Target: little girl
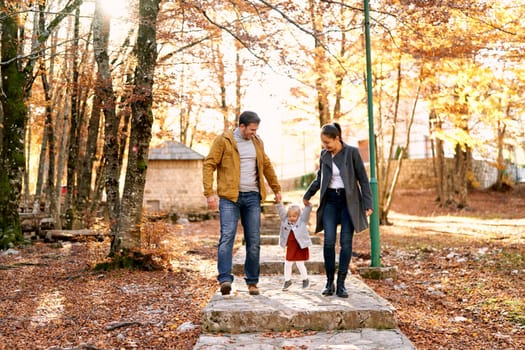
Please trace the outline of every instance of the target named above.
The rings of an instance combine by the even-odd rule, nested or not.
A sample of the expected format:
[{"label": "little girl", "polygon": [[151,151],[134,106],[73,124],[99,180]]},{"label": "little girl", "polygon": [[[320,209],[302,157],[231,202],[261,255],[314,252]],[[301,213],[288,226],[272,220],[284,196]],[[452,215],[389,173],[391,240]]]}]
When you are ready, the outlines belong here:
[{"label": "little girl", "polygon": [[302,278],[302,287],[307,288],[309,284],[305,263],[309,258],[309,247],[312,243],[307,226],[312,208],[311,205],[305,207],[304,211],[301,212],[300,206],[296,204],[289,205],[287,211],[284,207],[282,203],[277,203],[278,212],[281,220],[279,242],[280,246],[286,249],[286,253],[284,267],[284,283],[283,290],[287,290],[292,283],[291,278],[293,262],[295,262]]}]

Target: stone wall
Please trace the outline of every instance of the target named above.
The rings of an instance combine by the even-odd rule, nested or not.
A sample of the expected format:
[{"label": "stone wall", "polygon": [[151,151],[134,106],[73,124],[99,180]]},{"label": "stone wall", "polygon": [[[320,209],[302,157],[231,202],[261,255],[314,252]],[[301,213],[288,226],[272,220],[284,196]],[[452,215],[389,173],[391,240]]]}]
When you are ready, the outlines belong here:
[{"label": "stone wall", "polygon": [[[432,158],[425,158],[423,159],[404,159],[402,163],[402,167],[396,189],[414,189],[435,188],[436,184],[436,180]],[[474,177],[480,189],[484,189],[489,187],[495,183],[497,174],[497,169],[488,162],[480,160],[473,160],[472,165],[472,169]],[[448,167],[453,168],[455,160],[451,158],[447,158]],[[397,165],[397,161],[393,161],[392,164],[391,175]]]},{"label": "stone wall", "polygon": [[[410,189],[435,188],[435,180],[434,171],[432,163],[432,159],[403,159],[402,166],[396,188],[399,189]],[[391,174],[390,179],[393,174],[398,161],[392,161],[391,166]]]},{"label": "stone wall", "polygon": [[[404,159],[402,165],[400,176],[398,181],[397,188],[402,189],[415,189],[434,188],[436,185],[436,180],[432,158],[426,158],[424,159]],[[472,165],[472,169],[474,177],[480,189],[484,189],[489,187],[496,182],[497,169],[488,162],[479,160],[473,160]],[[448,158],[446,159],[449,168],[454,167],[454,159]],[[392,165],[393,169],[397,165],[397,161],[393,161]]]},{"label": "stone wall", "polygon": [[207,210],[206,200],[203,195],[202,182],[202,160],[150,160],[148,163],[148,169],[145,187],[144,198],[144,206],[148,212],[159,212],[184,214],[205,211]]},{"label": "stone wall", "polygon": [[[149,160],[144,197],[144,207],[149,213],[162,212],[171,214],[176,213],[183,216],[192,213],[207,212],[206,201],[202,193],[202,161],[188,160]],[[432,159],[404,159],[398,183],[396,189],[412,189],[435,188],[435,179]],[[489,187],[496,181],[497,170],[487,162],[476,160],[472,162],[474,175],[481,189]],[[309,174],[309,176],[301,178],[279,179],[283,191],[300,190],[311,181],[313,174]],[[268,201],[273,199],[273,192],[268,187]],[[397,161],[393,161],[391,171],[394,171]],[[452,164],[448,166],[453,166],[453,159],[446,159]]]},{"label": "stone wall", "polygon": [[[419,159],[404,159],[396,188],[399,189],[414,189],[435,188],[436,182],[432,159],[429,158]],[[479,189],[484,189],[489,187],[495,183],[497,174],[496,168],[486,161],[474,160],[472,165],[474,176],[479,185]],[[301,180],[297,178],[280,180],[284,191],[301,188]],[[393,161],[390,170],[392,175],[397,165],[397,161]],[[454,166],[454,159],[447,159],[450,167]],[[367,164],[367,170],[370,175],[368,165]]]}]

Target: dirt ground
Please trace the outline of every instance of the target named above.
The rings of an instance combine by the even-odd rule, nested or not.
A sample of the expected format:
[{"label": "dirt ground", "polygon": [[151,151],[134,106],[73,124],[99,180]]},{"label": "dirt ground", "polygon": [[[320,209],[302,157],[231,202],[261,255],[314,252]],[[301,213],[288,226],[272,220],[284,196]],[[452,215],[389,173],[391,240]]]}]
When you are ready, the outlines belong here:
[{"label": "dirt ground", "polygon": [[437,196],[434,189],[420,190],[400,190],[396,191],[393,199],[391,211],[407,215],[424,217],[447,216],[453,216],[489,219],[521,219],[525,218],[525,184],[519,184],[513,189],[507,192],[499,192],[488,190],[471,190],[468,195],[468,207],[460,210],[452,207],[446,208],[441,208],[436,201]]},{"label": "dirt ground", "polygon": [[[166,270],[149,272],[122,270],[108,272],[92,270],[95,264],[105,260],[109,243],[92,241],[53,243],[36,242],[26,247],[0,252],[0,349],[45,349],[49,350],[82,349],[192,349],[200,333],[200,312],[217,289],[215,260],[218,221],[211,220],[181,225],[159,222],[145,223],[145,246],[166,262]],[[393,225],[380,227],[381,263],[385,266],[398,266],[398,279],[364,281],[395,307],[401,331],[420,349],[525,349],[525,188],[520,188],[506,193],[479,191],[469,194],[469,208],[460,211],[436,206],[434,191],[399,191],[394,198],[390,219]],[[369,266],[370,240],[367,232],[355,235],[354,244],[355,257],[350,266],[355,274],[360,266]]]},{"label": "dirt ground", "polygon": [[[525,186],[509,192],[474,191],[469,194],[469,207],[465,209],[439,208],[435,200],[434,191],[399,191],[395,197],[390,218],[393,226],[380,226],[381,248],[381,263],[385,266],[398,266],[398,278],[394,281],[380,281],[366,280],[367,284],[393,304],[397,311],[400,328],[419,349],[525,349]],[[354,242],[354,250],[362,257],[354,260],[355,268],[370,263],[367,259],[370,249],[369,239],[364,235],[357,235]]]}]

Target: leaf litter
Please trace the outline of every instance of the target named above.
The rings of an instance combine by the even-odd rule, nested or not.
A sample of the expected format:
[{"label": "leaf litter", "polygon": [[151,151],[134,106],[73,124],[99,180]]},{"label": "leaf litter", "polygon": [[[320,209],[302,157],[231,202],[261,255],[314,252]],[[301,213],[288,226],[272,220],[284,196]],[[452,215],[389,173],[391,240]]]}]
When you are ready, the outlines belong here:
[{"label": "leaf litter", "polygon": [[[0,349],[37,349],[54,350],[79,349],[192,349],[201,332],[200,321],[201,312],[218,287],[216,280],[216,246],[218,239],[218,220],[180,224],[162,221],[148,222],[145,226],[145,250],[155,253],[167,267],[161,271],[116,270],[102,272],[91,269],[95,264],[104,261],[110,244],[90,240],[52,244],[39,242],[0,253]],[[471,207],[462,211],[437,207],[432,190],[398,192],[393,203],[391,217],[393,225],[380,227],[382,266],[398,266],[397,279],[364,281],[395,307],[400,329],[418,349],[525,349],[525,265],[524,232],[525,192],[501,193],[477,191],[469,196]],[[355,275],[359,267],[370,265],[370,241],[367,233],[359,233],[354,240],[354,257],[350,267]],[[280,336],[297,337],[302,332],[283,332]],[[236,246],[241,245],[240,234]]]}]

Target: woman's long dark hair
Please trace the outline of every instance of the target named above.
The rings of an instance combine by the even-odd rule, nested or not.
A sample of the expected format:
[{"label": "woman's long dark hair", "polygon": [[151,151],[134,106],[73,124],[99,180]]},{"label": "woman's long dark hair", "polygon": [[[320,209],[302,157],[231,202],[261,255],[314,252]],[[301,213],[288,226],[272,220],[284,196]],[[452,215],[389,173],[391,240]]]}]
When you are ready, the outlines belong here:
[{"label": "woman's long dark hair", "polygon": [[342,142],[342,140],[341,133],[342,135],[341,127],[338,123],[334,122],[332,123],[326,124],[322,126],[321,130],[321,134],[322,134],[330,138],[334,139],[339,136],[339,137]]}]

